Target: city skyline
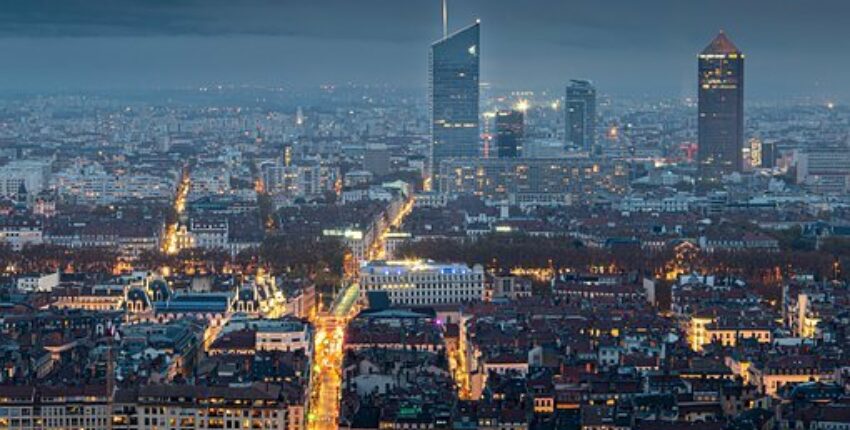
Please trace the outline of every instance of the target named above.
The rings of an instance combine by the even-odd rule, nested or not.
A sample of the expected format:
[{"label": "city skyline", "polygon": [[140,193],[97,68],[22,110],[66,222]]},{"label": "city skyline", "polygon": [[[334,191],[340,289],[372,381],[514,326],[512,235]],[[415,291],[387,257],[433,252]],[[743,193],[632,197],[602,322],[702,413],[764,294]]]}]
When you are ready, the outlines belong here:
[{"label": "city skyline", "polygon": [[798,0],[605,0],[585,3],[547,0],[0,0],[0,161],[0,430],[233,430],[850,430],[850,104],[842,101],[850,86],[843,78],[850,6],[831,0],[804,3]]},{"label": "city skyline", "polygon": [[[262,3],[242,8],[215,1],[202,9],[190,0],[173,5],[132,2],[71,2],[60,7],[49,1],[10,4],[0,15],[0,51],[17,60],[8,65],[0,90],[127,89],[191,87],[218,82],[251,85],[313,85],[349,82],[424,87],[421,71],[427,57],[417,48],[440,36],[439,1],[406,2],[404,8],[393,2],[375,1],[357,6],[325,0],[284,6]],[[451,25],[479,18],[487,24],[483,44],[498,47],[482,64],[482,80],[500,88],[559,87],[570,78],[592,79],[609,93],[693,96],[692,59],[707,35],[724,28],[752,52],[750,94],[755,98],[768,98],[783,94],[844,98],[850,90],[834,70],[842,69],[841,41],[848,37],[836,20],[848,7],[837,1],[820,2],[817,6],[804,8],[795,2],[784,2],[788,16],[773,2],[755,1],[739,7],[734,17],[719,11],[729,10],[734,2],[720,1],[714,9],[661,0],[642,2],[639,6],[613,0],[610,8],[623,11],[628,21],[594,7],[541,0],[513,14],[500,2],[455,1],[449,3]],[[796,50],[798,61],[788,64],[784,52]],[[626,64],[634,65],[627,74],[620,72]],[[342,15],[353,25],[337,23]],[[651,64],[666,73],[649,72]],[[784,16],[799,17],[786,23]],[[684,25],[692,17],[696,25]]]}]

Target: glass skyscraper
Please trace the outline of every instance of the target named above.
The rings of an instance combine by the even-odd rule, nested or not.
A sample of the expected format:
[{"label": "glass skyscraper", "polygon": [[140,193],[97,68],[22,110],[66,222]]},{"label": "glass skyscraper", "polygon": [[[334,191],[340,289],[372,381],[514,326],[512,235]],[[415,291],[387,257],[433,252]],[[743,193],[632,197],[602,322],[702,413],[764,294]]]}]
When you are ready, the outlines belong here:
[{"label": "glass skyscraper", "polygon": [[496,145],[499,158],[514,158],[519,157],[522,153],[524,134],[524,116],[523,112],[516,110],[498,111],[495,118],[496,138]]},{"label": "glass skyscraper", "polygon": [[476,23],[458,31],[432,44],[429,57],[429,106],[431,122],[431,168],[433,184],[439,184],[439,179],[433,176],[438,174],[440,162],[448,158],[469,157],[477,157],[481,154],[479,139],[479,89],[480,23]]},{"label": "glass skyscraper", "polygon": [[590,151],[595,148],[596,118],[596,89],[589,81],[579,80],[572,80],[566,89],[565,108],[565,139],[567,147]]},{"label": "glass skyscraper", "polygon": [[698,155],[700,180],[710,182],[718,181],[723,175],[743,171],[744,125],[744,55],[728,38],[725,33],[720,32],[715,38],[700,54],[698,58],[699,85],[698,94]]}]

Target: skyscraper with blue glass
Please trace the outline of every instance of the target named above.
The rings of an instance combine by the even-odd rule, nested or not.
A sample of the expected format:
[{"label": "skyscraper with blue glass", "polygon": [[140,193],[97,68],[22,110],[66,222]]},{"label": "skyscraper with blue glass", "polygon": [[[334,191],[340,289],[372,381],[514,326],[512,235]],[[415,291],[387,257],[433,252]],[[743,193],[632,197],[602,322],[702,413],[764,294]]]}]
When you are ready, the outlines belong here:
[{"label": "skyscraper with blue glass", "polygon": [[431,124],[431,161],[432,183],[439,187],[439,178],[435,176],[439,171],[439,163],[444,159],[480,156],[479,130],[479,62],[480,23],[476,23],[447,36],[431,45],[429,60],[429,104]]}]

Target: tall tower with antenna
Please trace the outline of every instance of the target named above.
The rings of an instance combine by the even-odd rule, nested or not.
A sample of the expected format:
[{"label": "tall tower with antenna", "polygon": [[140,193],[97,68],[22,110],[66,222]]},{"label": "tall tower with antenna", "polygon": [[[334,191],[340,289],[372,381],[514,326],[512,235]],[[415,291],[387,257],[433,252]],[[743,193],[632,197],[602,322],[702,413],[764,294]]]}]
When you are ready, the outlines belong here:
[{"label": "tall tower with antenna", "polygon": [[442,13],[443,35],[443,39],[447,38],[448,36],[448,15],[447,0],[442,0]]},{"label": "tall tower with antenna", "polygon": [[428,95],[431,131],[430,166],[431,189],[441,189],[440,161],[451,158],[471,158],[480,156],[482,152],[480,141],[479,119],[480,21],[449,34],[448,29],[447,0],[442,0],[443,37],[430,46],[428,67],[429,91]]}]

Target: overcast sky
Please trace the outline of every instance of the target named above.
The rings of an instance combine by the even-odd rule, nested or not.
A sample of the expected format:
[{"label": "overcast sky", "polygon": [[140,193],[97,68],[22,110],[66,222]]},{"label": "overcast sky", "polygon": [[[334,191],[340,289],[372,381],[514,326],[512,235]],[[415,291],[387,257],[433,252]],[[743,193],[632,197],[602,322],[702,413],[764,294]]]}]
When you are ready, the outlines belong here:
[{"label": "overcast sky", "polygon": [[[241,84],[309,86],[324,83],[386,83],[409,87],[425,87],[427,46],[441,34],[439,0],[0,0],[0,90],[173,88],[223,82]],[[809,94],[840,98],[850,95],[850,24],[850,0],[450,0],[450,27],[455,28],[482,19],[482,79],[499,87],[523,89],[558,88],[570,78],[594,79],[603,92],[655,95],[683,96],[695,93],[696,55],[722,27],[747,56],[747,92],[756,97]]]}]

